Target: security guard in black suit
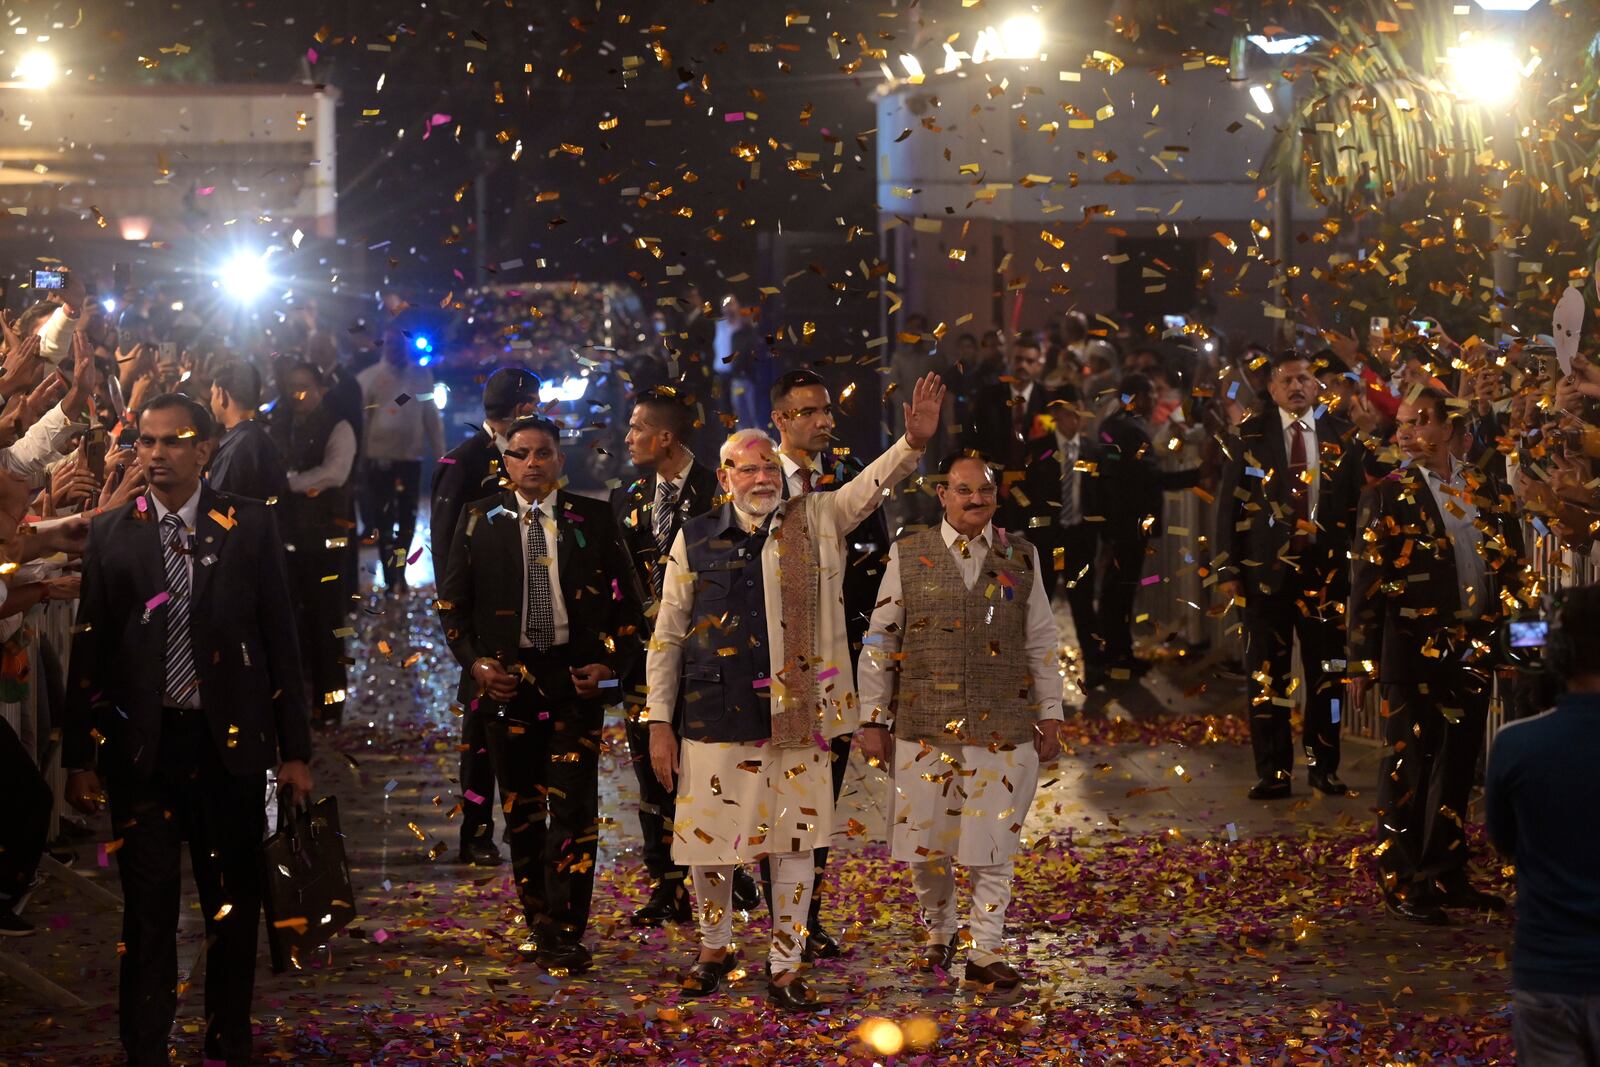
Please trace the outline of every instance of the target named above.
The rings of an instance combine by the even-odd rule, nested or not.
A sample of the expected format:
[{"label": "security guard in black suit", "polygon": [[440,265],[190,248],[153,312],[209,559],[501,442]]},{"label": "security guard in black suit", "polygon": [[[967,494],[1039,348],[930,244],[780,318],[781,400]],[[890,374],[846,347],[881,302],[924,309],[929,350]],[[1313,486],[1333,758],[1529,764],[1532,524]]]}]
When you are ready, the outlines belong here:
[{"label": "security guard in black suit", "polygon": [[[447,568],[451,540],[461,513],[468,503],[496,493],[502,481],[502,454],[506,431],[514,420],[537,412],[541,382],[538,376],[523,368],[502,368],[489,375],[483,390],[485,421],[472,435],[441,458],[433,476],[431,488],[430,542],[436,582]],[[503,860],[493,838],[493,801],[495,784],[482,719],[466,694],[471,681],[463,674],[457,698],[462,710],[462,730],[460,775],[462,818],[458,861],[478,866],[495,866]]]},{"label": "security guard in black suit", "polygon": [[[659,599],[669,549],[685,521],[712,509],[720,493],[715,471],[698,461],[686,446],[694,429],[694,410],[669,387],[644,392],[634,403],[625,440],[631,461],[642,476],[630,484],[613,489],[610,502],[638,581],[649,600]],[[653,884],[649,900],[631,916],[635,926],[655,926],[669,920],[686,922],[692,919],[685,868],[672,863],[670,849],[676,796],[664,788],[650,766],[648,727],[639,721],[646,700],[643,657],[622,684],[628,713],[627,734],[640,792],[639,816],[645,862]]]}]

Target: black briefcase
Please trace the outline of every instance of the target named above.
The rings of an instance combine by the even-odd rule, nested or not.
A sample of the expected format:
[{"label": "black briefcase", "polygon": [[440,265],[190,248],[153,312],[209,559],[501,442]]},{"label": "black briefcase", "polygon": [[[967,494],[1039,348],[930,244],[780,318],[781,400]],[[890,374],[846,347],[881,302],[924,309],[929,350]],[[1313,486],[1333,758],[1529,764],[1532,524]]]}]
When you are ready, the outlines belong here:
[{"label": "black briefcase", "polygon": [[328,941],[351,922],[355,915],[354,898],[336,798],[329,795],[309,806],[291,806],[286,798],[279,797],[278,829],[263,842],[263,902],[273,974],[282,973]]}]

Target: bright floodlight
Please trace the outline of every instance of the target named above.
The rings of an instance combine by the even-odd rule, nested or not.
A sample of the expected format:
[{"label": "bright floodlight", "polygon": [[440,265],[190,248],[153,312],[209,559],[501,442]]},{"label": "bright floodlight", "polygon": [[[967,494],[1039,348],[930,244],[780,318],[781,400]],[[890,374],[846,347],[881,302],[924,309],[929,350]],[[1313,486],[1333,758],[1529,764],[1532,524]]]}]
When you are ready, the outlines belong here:
[{"label": "bright floodlight", "polygon": [[1511,12],[1526,12],[1538,4],[1541,0],[1475,0],[1477,6],[1486,11]]},{"label": "bright floodlight", "polygon": [[221,286],[231,298],[240,303],[251,303],[267,288],[271,280],[265,261],[265,254],[238,253],[225,264],[220,273]]},{"label": "bright floodlight", "polygon": [[1314,36],[1304,35],[1294,36],[1280,35],[1269,37],[1262,35],[1251,35],[1248,39],[1264,52],[1272,55],[1301,54],[1320,39]]},{"label": "bright floodlight", "polygon": [[1500,40],[1464,37],[1460,44],[1448,50],[1448,57],[1451,88],[1459,98],[1488,106],[1496,106],[1509,102],[1517,93],[1522,75],[1521,64],[1510,45]]},{"label": "bright floodlight", "polygon": [[1274,102],[1268,89],[1260,84],[1250,87],[1250,94],[1258,110],[1265,114],[1270,114],[1274,112]]},{"label": "bright floodlight", "polygon": [[1038,20],[1030,16],[1018,15],[1009,19],[999,27],[997,48],[995,54],[996,58],[1019,59],[1036,59],[1044,49],[1044,29]]},{"label": "bright floodlight", "polygon": [[56,79],[58,71],[55,61],[47,52],[35,51],[24,56],[13,72],[13,78],[30,88],[40,88],[48,85]]}]

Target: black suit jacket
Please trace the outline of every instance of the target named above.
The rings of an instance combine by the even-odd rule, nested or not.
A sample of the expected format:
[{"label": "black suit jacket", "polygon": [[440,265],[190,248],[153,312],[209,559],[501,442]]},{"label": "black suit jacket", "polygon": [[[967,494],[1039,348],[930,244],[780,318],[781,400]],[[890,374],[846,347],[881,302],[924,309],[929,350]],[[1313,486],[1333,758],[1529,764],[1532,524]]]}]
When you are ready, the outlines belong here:
[{"label": "black suit jacket", "polygon": [[273,498],[285,499],[288,494],[287,470],[283,458],[266,427],[253,419],[242,422],[222,434],[208,468],[207,477],[209,484],[219,492],[264,501]]},{"label": "black suit jacket", "polygon": [[[517,495],[506,492],[469,504],[458,520],[446,568],[439,586],[439,607],[451,651],[468,674],[463,681],[464,700],[477,691],[469,669],[479,658],[490,657],[509,665],[519,660],[525,560],[518,525]],[[559,493],[556,513],[558,574],[569,623],[569,651],[574,664],[603,663],[620,679],[626,679],[642,652],[642,607],[636,579],[608,503],[564,492]]]},{"label": "black suit jacket", "polygon": [[[1102,535],[1116,539],[1158,535],[1162,533],[1163,495],[1165,491],[1192,487],[1198,483],[1199,470],[1165,471],[1161,469],[1151,440],[1139,420],[1125,410],[1118,410],[1105,420],[1099,428],[1097,478],[1101,489],[1096,498],[1097,510],[1089,517],[1103,522]],[[1146,519],[1152,516],[1155,521],[1146,526]]]},{"label": "black suit jacket", "polygon": [[1415,465],[1399,469],[1366,489],[1361,498],[1357,524],[1359,534],[1348,617],[1348,655],[1354,670],[1358,660],[1377,663],[1379,683],[1410,685],[1450,680],[1466,666],[1490,667],[1500,660],[1495,629],[1505,620],[1501,590],[1522,591],[1523,540],[1514,499],[1503,483],[1474,467],[1467,476],[1477,485],[1472,494],[1478,513],[1489,589],[1477,591],[1477,605],[1470,617],[1462,617],[1462,584],[1440,511],[1420,470]]},{"label": "black suit jacket", "polygon": [[[1230,457],[1224,466],[1216,498],[1215,557],[1219,579],[1239,581],[1247,605],[1253,596],[1282,592],[1291,569],[1283,557],[1288,554],[1293,531],[1287,451],[1279,409],[1274,405],[1266,414],[1248,417],[1227,444]],[[1360,493],[1365,485],[1363,452],[1349,422],[1328,414],[1313,421],[1319,463],[1315,546],[1296,560],[1300,574],[1314,575],[1331,596],[1342,602],[1349,595],[1348,556]]]},{"label": "black suit jacket", "polygon": [[[983,386],[971,400],[962,440],[963,450],[978,452],[992,463],[1014,470],[1021,470],[1044,438],[1053,436],[1053,431],[1046,430],[1039,418],[1047,412],[1048,404],[1056,395],[1041,382],[1034,382],[1025,410],[1023,439],[1015,441],[1012,429],[1014,415],[1010,383],[1000,382]],[[1022,461],[1013,465],[1013,456],[1022,457]]]},{"label": "black suit jacket", "polygon": [[[224,765],[239,775],[261,772],[281,761],[310,759],[311,745],[305,689],[282,544],[271,508],[259,502],[202,487],[196,522],[190,630],[202,704]],[[154,769],[163,722],[167,606],[148,606],[167,586],[154,504],[144,497],[94,518],[84,556],[83,582],[74,632],[64,720],[63,761],[68,768],[97,768],[112,779],[129,774],[147,778]]]},{"label": "black suit jacket", "polygon": [[[651,473],[627,485],[613,489],[610,496],[610,506],[619,527],[640,588],[648,594],[654,589],[653,576],[662,556],[654,534],[654,505],[659,483],[655,474]],[[715,505],[721,492],[715,471],[694,461],[689,467],[678,503],[673,528],[674,535],[687,520],[710,510]]]},{"label": "black suit jacket", "polygon": [[431,483],[430,545],[436,579],[446,571],[453,536],[462,511],[470,502],[482,499],[499,491],[499,480],[502,469],[500,453],[491,435],[480,427],[471,437],[448,452],[436,466]]},{"label": "black suit jacket", "polygon": [[[885,515],[881,505],[846,534],[846,571],[841,585],[852,664],[859,658],[862,641],[870,625],[870,618],[875,606],[887,554],[891,544]],[[829,454],[819,457],[824,472],[820,480],[814,483],[814,491],[832,491],[854,479],[865,467],[852,457]],[[782,498],[786,499],[791,495],[786,475],[782,480]]]},{"label": "black suit jacket", "polygon": [[[1020,496],[1013,490],[1013,510],[1006,527],[1020,530],[1027,536],[1029,530],[1058,525],[1062,506],[1063,486],[1059,441],[1053,430],[1048,436],[1034,440]],[[1103,491],[1099,474],[1102,449],[1089,435],[1079,434],[1079,462],[1090,468],[1079,472],[1079,502],[1084,518],[1104,514]]]}]

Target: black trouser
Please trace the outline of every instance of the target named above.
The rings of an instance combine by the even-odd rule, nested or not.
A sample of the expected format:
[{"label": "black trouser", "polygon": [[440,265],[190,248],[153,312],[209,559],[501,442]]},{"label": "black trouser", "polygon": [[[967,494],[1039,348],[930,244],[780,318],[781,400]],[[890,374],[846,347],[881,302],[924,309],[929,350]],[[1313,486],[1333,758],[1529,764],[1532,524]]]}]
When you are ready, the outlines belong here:
[{"label": "black trouser", "polygon": [[404,588],[406,560],[415,533],[421,477],[421,462],[414,460],[364,460],[362,472],[363,518],[377,534],[377,546],[387,589]]},{"label": "black trouser", "polygon": [[[845,734],[830,741],[831,757],[831,771],[834,803],[836,809],[848,767],[853,734]],[[820,929],[820,914],[822,903],[822,880],[825,873],[830,849],[825,846],[814,849],[814,878],[807,923],[808,930],[813,931]],[[769,859],[763,857],[760,866],[769,914],[775,915],[772,902],[772,879]]]},{"label": "black trouser", "polygon": [[540,688],[523,681],[511,702],[503,707],[486,700],[479,706],[485,714],[489,753],[504,801],[514,878],[531,934],[561,942],[579,943],[585,931],[593,892],[599,817],[598,758],[604,706],[598,701],[579,699],[573,689],[568,669],[580,665],[564,646],[542,653],[524,649],[521,660]]},{"label": "black trouser", "polygon": [[461,845],[463,850],[470,841],[481,839],[493,842],[493,803],[496,786],[494,768],[489,749],[486,710],[479,701],[468,700],[464,706],[461,724],[460,782],[462,793]]},{"label": "black trouser", "polygon": [[1411,898],[1430,896],[1435,882],[1447,885],[1463,879],[1468,858],[1463,827],[1478,759],[1484,743],[1490,694],[1490,680],[1455,665],[1450,674],[1428,683],[1426,693],[1420,685],[1381,685],[1387,749],[1381,764],[1378,801],[1379,863],[1389,889]]},{"label": "black trouser", "polygon": [[1326,775],[1337,771],[1340,757],[1339,724],[1333,720],[1333,703],[1342,696],[1342,672],[1325,670],[1328,660],[1343,660],[1345,639],[1336,604],[1325,601],[1321,589],[1301,590],[1291,574],[1288,588],[1273,595],[1248,590],[1242,618],[1245,642],[1244,667],[1249,679],[1251,737],[1257,778],[1289,780],[1295,763],[1291,723],[1291,652],[1298,636],[1305,682],[1299,691],[1304,707],[1303,745],[1309,766]]},{"label": "black trouser", "polygon": [[[1098,667],[1104,658],[1104,650],[1095,603],[1095,565],[1099,544],[1098,532],[1092,524],[1080,523],[1069,526],[1055,525],[1028,531],[1037,541],[1045,591],[1053,600],[1059,587],[1068,603],[1085,666]],[[1057,570],[1055,551],[1061,549],[1061,568]]]},{"label": "black trouser", "polygon": [[1525,1067],[1600,1067],[1600,994],[1568,994],[1515,989],[1512,1003],[1512,1033],[1518,1062]]},{"label": "black trouser", "polygon": [[300,549],[286,553],[300,648],[310,691],[310,705],[313,718],[319,722],[337,723],[342,717],[348,680],[345,639],[335,633],[345,627],[348,602],[345,597],[342,571],[348,550]]},{"label": "black trouser", "polygon": [[45,850],[53,798],[49,786],[8,722],[0,717],[0,811],[7,813],[0,821],[0,906],[11,906],[31,884],[40,858]]},{"label": "black trouser", "polygon": [[203,711],[166,710],[154,773],[145,781],[119,776],[108,782],[114,833],[123,843],[116,853],[124,900],[123,939],[119,1005],[121,1037],[131,1066],[164,1065],[176,1007],[177,935],[181,889],[181,842],[187,840],[206,930],[205,989],[205,1057],[242,1065],[251,1062],[250,1013],[256,965],[261,892],[260,850],[265,831],[265,772],[235,776],[223,765]]},{"label": "black trouser", "polygon": [[646,867],[653,881],[670,886],[676,892],[687,892],[686,868],[672,862],[671,851],[676,794],[665,789],[654,772],[649,758],[649,723],[635,721],[631,714],[627,719],[626,730],[629,749],[639,788],[639,818],[642,840],[642,851]]},{"label": "black trouser", "polygon": [[1099,621],[1107,663],[1129,660],[1134,652],[1131,629],[1134,604],[1145,563],[1148,538],[1135,527],[1120,529],[1107,529],[1104,534],[1109,550],[1108,568],[1103,580],[1099,603]]}]

